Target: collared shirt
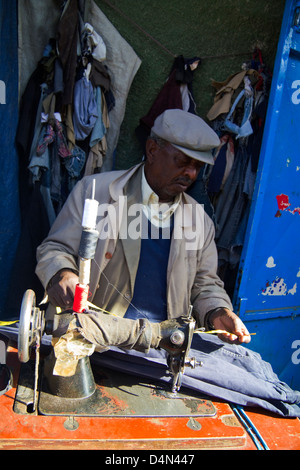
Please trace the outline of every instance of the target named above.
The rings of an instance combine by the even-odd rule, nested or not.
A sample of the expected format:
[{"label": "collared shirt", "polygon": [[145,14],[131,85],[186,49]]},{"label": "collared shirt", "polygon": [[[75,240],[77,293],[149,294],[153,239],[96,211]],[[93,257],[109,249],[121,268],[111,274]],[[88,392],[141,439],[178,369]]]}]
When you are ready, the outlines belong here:
[{"label": "collared shirt", "polygon": [[142,176],[142,194],[143,212],[151,222],[154,225],[162,228],[171,226],[171,220],[173,215],[181,201],[182,195],[180,194],[175,197],[173,202],[169,203],[159,203],[159,197],[152,189],[149,185],[146,179],[144,169],[143,167]]}]

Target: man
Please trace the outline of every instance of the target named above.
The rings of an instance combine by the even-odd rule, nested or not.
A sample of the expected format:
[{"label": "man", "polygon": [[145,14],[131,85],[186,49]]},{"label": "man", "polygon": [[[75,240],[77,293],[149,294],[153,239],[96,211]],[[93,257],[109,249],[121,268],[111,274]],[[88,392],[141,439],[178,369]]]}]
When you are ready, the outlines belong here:
[{"label": "man", "polygon": [[[159,322],[169,318],[177,318],[188,313],[189,304],[193,304],[193,314],[199,326],[223,330],[222,339],[229,342],[248,343],[251,338],[244,324],[232,311],[231,303],[217,274],[217,255],[214,240],[214,228],[211,220],[197,203],[184,192],[196,179],[201,167],[206,163],[213,164],[211,150],[219,144],[219,139],[210,127],[199,117],[178,109],[166,111],[156,119],[146,147],[146,162],[127,171],[112,172],[85,178],[77,185],[53,226],[48,237],[38,249],[37,273],[46,290],[52,303],[63,308],[71,308],[78,278],[77,255],[82,227],[81,223],[84,200],[90,196],[92,178],[96,178],[96,198],[102,206],[114,208],[114,214],[118,214],[119,219],[103,214],[97,225],[100,234],[94,261],[92,263],[90,289],[93,303],[111,313],[131,319],[144,317],[151,321]],[[130,210],[138,204],[151,223],[152,231],[145,237],[130,233]],[[161,230],[168,230],[169,236],[151,237],[154,226]],[[120,235],[126,222],[125,237]],[[123,203],[126,196],[126,207],[121,210]],[[197,239],[193,244],[191,234]]]},{"label": "man", "polygon": [[[101,354],[93,354],[93,360],[101,366],[137,376],[169,383],[171,379],[166,356],[168,352],[178,365],[178,352],[185,351],[188,336],[186,322],[179,317],[187,315],[190,305],[198,327],[223,330],[219,338],[205,333],[193,334],[190,354],[201,367],[187,368],[180,378],[181,384],[189,389],[241,405],[260,406],[286,416],[299,416],[300,392],[294,392],[274,374],[269,364],[265,363],[258,354],[236,343],[249,343],[250,336],[244,324],[232,311],[231,303],[217,274],[217,258],[213,223],[198,203],[184,192],[197,176],[201,165],[214,163],[210,150],[219,145],[219,138],[199,117],[180,110],[168,110],[156,119],[146,150],[146,162],[125,171],[110,172],[82,179],[73,190],[53,226],[47,238],[38,249],[37,273],[47,292],[51,303],[69,311],[73,309],[74,290],[78,282],[78,254],[82,230],[82,218],[85,199],[91,197],[94,179],[96,180],[95,199],[100,202],[96,227],[99,233],[95,254],[91,264],[89,290],[92,303],[111,314],[89,310],[74,314],[59,315],[57,330],[53,331],[56,375],[65,375],[65,352],[68,356],[67,364],[76,370],[78,358],[98,350]],[[173,371],[173,387],[177,385],[176,365]],[[184,344],[177,342],[183,332]],[[67,346],[72,340],[75,347]]]}]

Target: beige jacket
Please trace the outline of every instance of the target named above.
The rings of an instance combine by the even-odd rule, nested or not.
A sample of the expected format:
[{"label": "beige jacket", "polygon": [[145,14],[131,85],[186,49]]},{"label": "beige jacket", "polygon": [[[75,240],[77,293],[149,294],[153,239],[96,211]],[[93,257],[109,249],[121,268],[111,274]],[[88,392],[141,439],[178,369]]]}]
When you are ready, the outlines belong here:
[{"label": "beige jacket", "polygon": [[[91,265],[90,300],[95,304],[120,316],[124,315],[132,298],[136,274],[138,266],[141,240],[130,237],[130,228],[136,226],[136,216],[128,216],[129,208],[134,209],[133,204],[141,203],[141,165],[137,165],[129,170],[109,172],[83,178],[75,187],[53,225],[48,236],[37,250],[37,258],[38,262],[36,272],[45,288],[53,275],[63,268],[77,269],[77,256],[82,229],[81,224],[84,204],[84,200],[91,197],[92,180],[96,178],[96,188],[95,197],[100,203],[98,212],[97,225],[99,236],[95,257]],[[232,308],[230,300],[223,288],[223,284],[216,274],[217,264],[217,254],[214,238],[214,227],[211,220],[196,201],[184,193],[179,208],[175,211],[174,224],[168,266],[167,283],[168,317],[174,318],[187,314],[190,303],[194,307],[193,312],[199,326],[203,326],[205,314],[209,311],[218,307]]]}]

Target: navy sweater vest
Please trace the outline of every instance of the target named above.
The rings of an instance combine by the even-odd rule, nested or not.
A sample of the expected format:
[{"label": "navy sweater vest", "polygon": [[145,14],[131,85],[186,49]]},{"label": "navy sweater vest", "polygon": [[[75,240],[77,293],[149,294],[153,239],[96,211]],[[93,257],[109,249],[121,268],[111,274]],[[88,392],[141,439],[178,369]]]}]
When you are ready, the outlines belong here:
[{"label": "navy sweater vest", "polygon": [[148,222],[148,237],[141,240],[141,248],[139,264],[137,272],[133,296],[131,303],[128,308],[125,317],[133,319],[142,318],[146,318],[153,322],[159,322],[167,319],[167,270],[171,239],[172,227],[160,229]]}]

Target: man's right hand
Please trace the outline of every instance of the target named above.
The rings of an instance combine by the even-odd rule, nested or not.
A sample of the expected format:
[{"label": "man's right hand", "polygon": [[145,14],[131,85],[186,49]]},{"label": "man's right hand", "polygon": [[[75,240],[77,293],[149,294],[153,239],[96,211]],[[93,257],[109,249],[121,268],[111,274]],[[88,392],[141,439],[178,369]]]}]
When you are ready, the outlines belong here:
[{"label": "man's right hand", "polygon": [[78,284],[78,275],[72,271],[68,269],[62,269],[52,277],[48,285],[47,291],[49,300],[52,304],[59,307],[63,309],[67,309],[72,307],[73,303],[76,285]]}]

